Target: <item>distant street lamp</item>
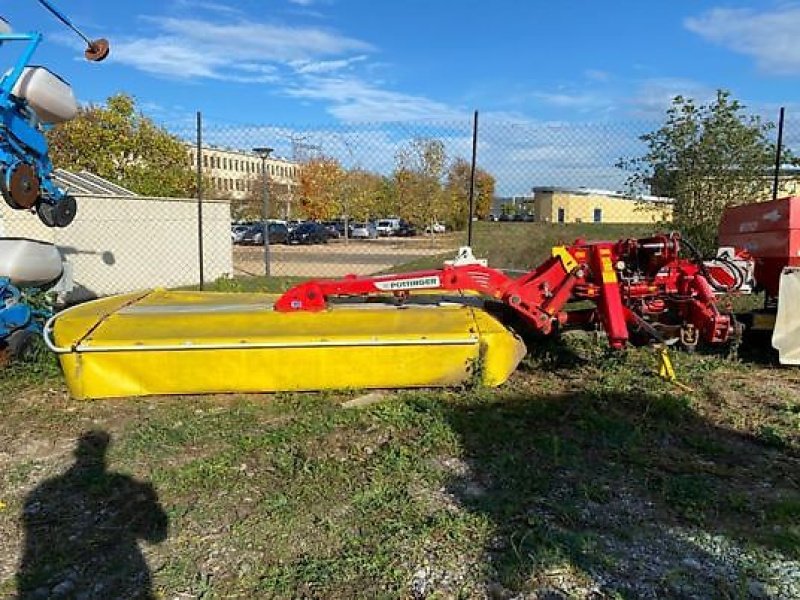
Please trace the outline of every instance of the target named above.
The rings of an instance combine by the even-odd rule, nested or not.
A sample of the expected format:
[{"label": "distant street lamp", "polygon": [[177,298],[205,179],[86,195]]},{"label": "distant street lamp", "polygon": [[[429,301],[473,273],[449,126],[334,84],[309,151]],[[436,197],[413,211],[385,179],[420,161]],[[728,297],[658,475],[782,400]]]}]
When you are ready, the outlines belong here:
[{"label": "distant street lamp", "polygon": [[268,278],[270,274],[269,232],[269,224],[268,220],[269,210],[269,178],[267,168],[267,161],[273,149],[269,147],[257,147],[252,149],[256,155],[260,157],[262,162],[262,170],[261,168],[263,186],[262,193],[263,202],[262,207],[262,219],[264,250],[265,274]]}]

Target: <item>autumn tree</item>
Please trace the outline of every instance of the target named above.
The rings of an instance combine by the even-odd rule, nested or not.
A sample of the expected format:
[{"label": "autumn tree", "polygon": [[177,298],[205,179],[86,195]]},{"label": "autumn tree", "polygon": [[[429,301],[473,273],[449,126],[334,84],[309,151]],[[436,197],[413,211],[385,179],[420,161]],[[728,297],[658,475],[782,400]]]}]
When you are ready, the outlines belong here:
[{"label": "autumn tree", "polygon": [[341,214],[357,221],[364,221],[390,212],[384,212],[388,209],[386,180],[381,175],[361,169],[354,169],[346,172],[342,183]]},{"label": "autumn tree", "polygon": [[176,137],[140,113],[133,98],[125,94],[118,94],[108,98],[105,105],[90,105],[81,107],[77,117],[71,121],[58,125],[47,133],[50,155],[55,166],[75,171],[87,170],[142,195],[161,196],[192,196],[195,191],[195,177],[185,145]]},{"label": "autumn tree", "polygon": [[[665,123],[658,129],[640,137],[646,147],[645,155],[637,158],[621,160],[617,165],[629,170],[628,188],[633,195],[648,193],[674,198],[673,223],[704,252],[712,252],[716,246],[718,226],[724,207],[763,199],[768,186],[768,175],[775,156],[775,146],[767,137],[774,124],[744,112],[745,107],[721,89],[711,103],[699,105],[691,98],[676,96],[667,112]],[[791,155],[786,153],[786,162],[793,162]]]},{"label": "autumn tree", "polygon": [[342,215],[342,189],[345,178],[345,171],[337,160],[329,157],[317,157],[306,162],[301,166],[300,175],[300,204],[302,212],[310,219],[328,219]]},{"label": "autumn tree", "polygon": [[416,138],[396,154],[396,167],[392,177],[397,205],[397,216],[405,218],[421,224],[428,224],[443,218],[446,211],[443,184],[446,168],[446,156],[444,143],[438,139]]},{"label": "autumn tree", "polygon": [[286,186],[275,181],[267,175],[259,173],[251,176],[246,186],[246,193],[242,196],[237,198],[230,192],[214,192],[219,197],[229,196],[231,204],[231,215],[233,220],[240,221],[255,221],[263,218],[264,194],[265,179],[267,184],[269,212],[266,218],[275,219],[285,218],[287,210],[287,202],[291,202],[291,193]]},{"label": "autumn tree", "polygon": [[[454,229],[464,228],[468,220],[471,166],[470,162],[462,158],[458,158],[452,162],[448,171],[446,187],[447,213],[445,220],[452,224]],[[475,215],[479,218],[483,219],[489,214],[495,192],[495,179],[490,173],[476,166],[474,195],[475,209]]]}]

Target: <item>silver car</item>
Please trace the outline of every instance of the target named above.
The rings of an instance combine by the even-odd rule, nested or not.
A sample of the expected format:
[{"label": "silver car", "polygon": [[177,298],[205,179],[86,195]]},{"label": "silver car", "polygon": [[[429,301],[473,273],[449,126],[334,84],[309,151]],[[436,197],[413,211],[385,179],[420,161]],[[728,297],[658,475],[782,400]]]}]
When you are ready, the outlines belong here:
[{"label": "silver car", "polygon": [[236,244],[241,243],[245,232],[249,229],[249,225],[236,225],[231,227],[231,238],[233,243]]},{"label": "silver car", "polygon": [[374,223],[354,223],[351,227],[351,237],[354,239],[376,239],[378,236],[378,232]]}]

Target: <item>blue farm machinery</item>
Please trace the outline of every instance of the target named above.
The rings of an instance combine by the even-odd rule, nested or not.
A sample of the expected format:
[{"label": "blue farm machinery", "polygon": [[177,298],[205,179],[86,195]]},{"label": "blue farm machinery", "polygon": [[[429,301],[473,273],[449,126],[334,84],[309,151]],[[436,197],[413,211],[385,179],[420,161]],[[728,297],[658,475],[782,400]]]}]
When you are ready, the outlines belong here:
[{"label": "blue farm machinery", "polygon": [[[55,184],[52,178],[53,165],[50,160],[45,132],[53,126],[73,119],[78,113],[78,106],[70,85],[45,67],[30,65],[32,58],[44,37],[38,32],[14,33],[4,19],[0,19],[0,47],[22,46],[12,67],[0,77],[0,191],[6,204],[13,210],[34,212],[47,227],[66,227],[74,220],[77,208],[74,198]],[[24,354],[30,338],[40,331],[43,314],[28,305],[21,289],[30,287],[45,288],[60,278],[62,269],[60,255],[55,245],[24,239],[0,238],[0,356],[4,359]],[[85,57],[91,61],[101,61],[109,54],[109,45],[105,39],[90,40],[61,12],[47,0],[38,0],[40,4],[87,43]]]}]

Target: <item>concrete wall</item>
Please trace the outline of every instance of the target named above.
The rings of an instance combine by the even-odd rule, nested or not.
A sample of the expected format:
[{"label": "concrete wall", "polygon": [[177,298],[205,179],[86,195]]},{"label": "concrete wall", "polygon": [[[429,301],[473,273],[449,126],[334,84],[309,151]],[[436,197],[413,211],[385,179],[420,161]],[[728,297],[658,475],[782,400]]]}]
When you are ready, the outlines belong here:
[{"label": "concrete wall", "polygon": [[[76,290],[66,298],[71,301],[155,287],[175,287],[195,284],[199,281],[197,207],[195,200],[170,198],[79,196],[77,218],[68,228],[52,229],[43,226],[36,215],[10,209],[0,199],[0,237],[25,237],[54,243],[59,247],[66,262],[71,265]],[[206,282],[232,273],[232,246],[230,234],[230,204],[224,201],[209,201],[204,203],[204,261]]]},{"label": "concrete wall", "polygon": [[537,192],[534,201],[534,213],[537,221],[558,222],[559,209],[564,209],[564,222],[570,223],[577,222],[594,223],[595,209],[600,209],[601,223],[652,223],[672,221],[672,205],[663,203],[646,203],[628,198],[598,194],[573,194],[561,192]]}]

